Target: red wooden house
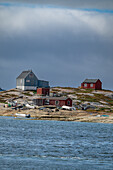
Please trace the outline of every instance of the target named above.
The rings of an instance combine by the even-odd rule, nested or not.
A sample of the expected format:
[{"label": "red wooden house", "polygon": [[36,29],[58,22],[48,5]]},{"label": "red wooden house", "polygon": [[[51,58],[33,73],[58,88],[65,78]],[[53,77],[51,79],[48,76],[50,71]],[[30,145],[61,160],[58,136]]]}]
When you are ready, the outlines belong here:
[{"label": "red wooden house", "polygon": [[64,97],[50,97],[49,100],[49,105],[55,105],[61,107],[64,105],[66,106],[70,106],[71,108],[72,104],[72,99]]},{"label": "red wooden house", "polygon": [[37,94],[44,96],[49,96],[50,92],[50,88],[37,88]]},{"label": "red wooden house", "polygon": [[82,84],[81,82],[81,88],[86,89],[90,89],[101,90],[102,88],[102,82],[98,79],[85,79],[85,82],[84,80]]},{"label": "red wooden house", "polygon": [[72,99],[64,97],[40,97],[42,98],[33,99],[35,105],[41,106],[46,105],[54,105],[60,107],[64,106],[63,105],[72,107]]}]

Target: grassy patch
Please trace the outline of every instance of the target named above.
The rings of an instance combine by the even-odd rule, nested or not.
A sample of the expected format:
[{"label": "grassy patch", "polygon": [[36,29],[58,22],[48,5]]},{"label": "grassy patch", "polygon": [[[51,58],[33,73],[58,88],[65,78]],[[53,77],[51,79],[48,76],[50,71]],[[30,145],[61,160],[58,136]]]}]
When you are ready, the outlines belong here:
[{"label": "grassy patch", "polygon": [[37,91],[33,91],[33,94],[37,94]]},{"label": "grassy patch", "polygon": [[80,100],[84,102],[84,101],[93,102],[100,102],[101,100],[106,102],[110,105],[113,105],[113,100],[108,97],[103,95],[104,94],[94,94],[94,96],[82,95],[77,95],[78,100]]},{"label": "grassy patch", "polygon": [[110,108],[102,107],[103,108],[99,108],[95,109],[99,112],[100,110],[100,112],[103,111],[107,113],[112,113],[113,112]]},{"label": "grassy patch", "polygon": [[12,92],[17,92],[19,90],[15,89],[12,89],[8,91]]},{"label": "grassy patch", "polygon": [[5,103],[7,101],[4,99],[0,98],[0,103]]},{"label": "grassy patch", "polygon": [[106,100],[109,104],[109,105],[113,106],[113,100],[108,100],[110,99]]},{"label": "grassy patch", "polygon": [[80,102],[86,102],[84,101],[93,102],[98,102],[98,101],[95,97],[86,95],[77,95],[77,99],[80,100],[82,101]]},{"label": "grassy patch", "polygon": [[93,89],[84,89],[84,93],[93,93],[91,92],[95,90]]},{"label": "grassy patch", "polygon": [[60,92],[62,90],[56,89],[52,89],[51,92]]},{"label": "grassy patch", "polygon": [[1,95],[2,98],[6,98],[4,97],[9,98],[19,97],[17,95],[11,94],[5,94]]},{"label": "grassy patch", "polygon": [[23,92],[22,94],[26,95],[27,96],[31,96],[33,95],[28,92]]}]

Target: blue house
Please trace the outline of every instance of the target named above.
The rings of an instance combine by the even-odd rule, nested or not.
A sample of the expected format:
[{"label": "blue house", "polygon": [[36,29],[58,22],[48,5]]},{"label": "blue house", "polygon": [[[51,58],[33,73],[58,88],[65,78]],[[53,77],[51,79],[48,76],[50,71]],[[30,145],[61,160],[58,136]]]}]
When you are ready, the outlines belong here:
[{"label": "blue house", "polygon": [[16,79],[16,87],[17,89],[26,90],[36,90],[39,86],[40,88],[43,87],[41,88],[45,87],[43,88],[47,87],[48,89],[49,85],[49,82],[48,81],[40,80],[36,77],[36,75],[31,71],[33,70],[29,70],[27,71],[23,71]]}]

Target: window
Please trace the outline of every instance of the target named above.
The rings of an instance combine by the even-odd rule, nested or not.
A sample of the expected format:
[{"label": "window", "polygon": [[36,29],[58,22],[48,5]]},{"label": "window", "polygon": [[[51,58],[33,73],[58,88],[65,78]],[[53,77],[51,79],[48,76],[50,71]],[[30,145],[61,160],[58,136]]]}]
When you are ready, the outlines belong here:
[{"label": "window", "polygon": [[70,105],[70,101],[67,101],[67,104]]},{"label": "window", "polygon": [[87,87],[87,84],[85,82],[84,87]]},{"label": "window", "polygon": [[90,84],[90,87],[93,87],[93,84]]},{"label": "window", "polygon": [[58,105],[59,103],[59,101],[55,101],[55,104]]},{"label": "window", "polygon": [[30,78],[33,77],[33,73],[30,73],[29,76]]},{"label": "window", "polygon": [[49,105],[49,100],[45,100],[45,105]]},{"label": "window", "polygon": [[30,82],[30,80],[26,80],[26,82]]}]

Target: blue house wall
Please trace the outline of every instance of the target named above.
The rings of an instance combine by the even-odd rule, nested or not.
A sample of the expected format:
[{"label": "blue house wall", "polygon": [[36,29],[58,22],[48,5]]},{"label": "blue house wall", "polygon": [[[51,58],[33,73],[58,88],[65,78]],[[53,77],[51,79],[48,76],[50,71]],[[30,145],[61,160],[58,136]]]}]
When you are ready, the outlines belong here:
[{"label": "blue house wall", "polygon": [[49,86],[49,82],[47,81],[42,80],[38,80],[38,86],[39,88],[43,87],[44,88],[48,88]]}]

